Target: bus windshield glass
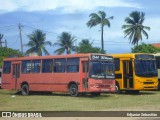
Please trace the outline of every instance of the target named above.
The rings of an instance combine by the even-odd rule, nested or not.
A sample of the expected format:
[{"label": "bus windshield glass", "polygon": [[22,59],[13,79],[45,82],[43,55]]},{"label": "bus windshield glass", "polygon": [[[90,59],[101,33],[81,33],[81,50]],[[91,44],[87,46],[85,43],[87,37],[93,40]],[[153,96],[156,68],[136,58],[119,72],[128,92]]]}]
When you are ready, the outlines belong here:
[{"label": "bus windshield glass", "polygon": [[114,77],[114,64],[110,62],[105,61],[107,62],[99,62],[93,61],[91,62],[90,63],[90,67],[91,65],[90,70],[90,76],[91,78],[104,79],[108,78],[113,79]]},{"label": "bus windshield glass", "polygon": [[157,71],[155,63],[155,60],[135,60],[135,72],[137,76],[144,77],[156,77],[157,75]]}]

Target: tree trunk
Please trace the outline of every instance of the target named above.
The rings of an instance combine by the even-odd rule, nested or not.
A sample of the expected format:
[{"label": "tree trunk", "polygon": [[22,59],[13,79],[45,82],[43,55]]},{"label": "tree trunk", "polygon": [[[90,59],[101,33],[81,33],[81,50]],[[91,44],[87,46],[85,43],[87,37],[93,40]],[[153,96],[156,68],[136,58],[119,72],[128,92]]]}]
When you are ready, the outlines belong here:
[{"label": "tree trunk", "polygon": [[67,54],[71,54],[71,49],[69,48],[67,48]]},{"label": "tree trunk", "polygon": [[104,27],[102,23],[101,28],[101,45],[102,51],[104,51],[104,47],[103,34],[103,27]]}]

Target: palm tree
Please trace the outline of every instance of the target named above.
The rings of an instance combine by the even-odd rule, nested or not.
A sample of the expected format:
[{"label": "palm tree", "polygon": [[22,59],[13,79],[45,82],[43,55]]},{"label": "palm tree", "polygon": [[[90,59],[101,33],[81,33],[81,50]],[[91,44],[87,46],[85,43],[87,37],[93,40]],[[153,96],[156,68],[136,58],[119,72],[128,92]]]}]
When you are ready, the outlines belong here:
[{"label": "palm tree", "polygon": [[82,40],[79,44],[79,46],[84,46],[82,45],[91,46],[91,44],[89,40],[87,39],[82,39]]},{"label": "palm tree", "polygon": [[106,13],[103,11],[99,11],[98,14],[94,13],[92,13],[89,15],[90,19],[87,23],[87,26],[91,28],[95,26],[100,25],[101,31],[101,46],[103,51],[104,49],[104,42],[103,38],[104,26],[108,25],[106,26],[110,27],[111,26],[110,23],[110,21],[108,20],[113,19],[113,16],[112,16],[108,18],[106,18]]},{"label": "palm tree", "polygon": [[57,42],[54,43],[55,46],[57,46],[61,47],[56,50],[55,49],[55,53],[60,54],[64,54],[62,53],[66,52],[66,54],[71,54],[71,51],[75,51],[74,41],[75,42],[76,41],[75,37],[73,37],[70,33],[66,32],[62,32],[60,36],[58,36],[58,38]]},{"label": "palm tree", "polygon": [[50,41],[46,41],[46,32],[45,34],[42,30],[38,30],[38,29],[34,31],[29,35],[28,34],[29,42],[25,45],[29,47],[31,47],[26,51],[27,55],[29,53],[35,52],[40,56],[42,56],[42,52],[44,52],[45,55],[49,55],[49,53],[46,49],[45,46],[47,45],[51,46],[52,45]]},{"label": "palm tree", "polygon": [[127,24],[122,26],[122,29],[124,29],[124,33],[126,38],[128,35],[128,38],[133,45],[136,45],[134,44],[138,45],[139,40],[142,40],[142,33],[146,38],[147,39],[148,39],[148,35],[146,31],[144,30],[150,30],[150,27],[146,26],[143,25],[143,23],[145,19],[145,13],[143,12],[134,11],[130,13],[128,18],[127,16],[125,19],[125,21]]}]

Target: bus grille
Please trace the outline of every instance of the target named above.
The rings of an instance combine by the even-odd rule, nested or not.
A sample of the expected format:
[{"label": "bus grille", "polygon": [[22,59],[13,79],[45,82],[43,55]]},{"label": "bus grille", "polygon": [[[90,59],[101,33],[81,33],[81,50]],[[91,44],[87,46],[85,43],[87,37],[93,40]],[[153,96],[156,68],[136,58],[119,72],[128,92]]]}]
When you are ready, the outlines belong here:
[{"label": "bus grille", "polygon": [[146,88],[155,88],[153,87],[143,87]]},{"label": "bus grille", "polygon": [[154,82],[142,82],[145,84],[154,84]]},{"label": "bus grille", "polygon": [[106,88],[111,86],[109,85],[102,85],[102,84],[98,86],[101,88]]}]

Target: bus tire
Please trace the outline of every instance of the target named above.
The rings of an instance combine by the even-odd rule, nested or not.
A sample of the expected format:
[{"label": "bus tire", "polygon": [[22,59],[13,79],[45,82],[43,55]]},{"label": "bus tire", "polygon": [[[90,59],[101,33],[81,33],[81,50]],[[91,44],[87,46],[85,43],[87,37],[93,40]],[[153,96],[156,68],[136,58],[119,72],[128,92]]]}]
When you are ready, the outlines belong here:
[{"label": "bus tire", "polygon": [[21,88],[21,94],[24,95],[29,95],[29,86],[27,84],[23,84]]},{"label": "bus tire", "polygon": [[115,88],[116,86],[116,90],[115,93],[117,94],[121,94],[122,92],[120,89],[119,84],[117,82]]},{"label": "bus tire", "polygon": [[79,96],[78,95],[78,86],[76,84],[72,84],[69,86],[69,90],[70,96],[75,97]]}]

